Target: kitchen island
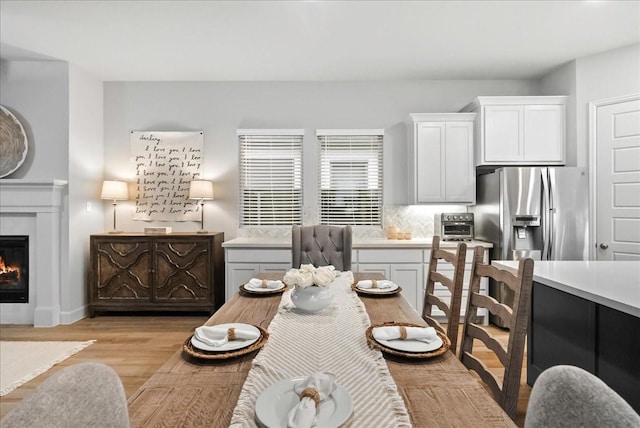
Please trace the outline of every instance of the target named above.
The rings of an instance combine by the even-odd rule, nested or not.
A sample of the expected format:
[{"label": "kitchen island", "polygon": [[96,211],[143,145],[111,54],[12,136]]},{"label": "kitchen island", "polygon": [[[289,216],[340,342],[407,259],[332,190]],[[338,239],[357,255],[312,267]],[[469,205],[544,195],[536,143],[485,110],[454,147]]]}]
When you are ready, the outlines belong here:
[{"label": "kitchen island", "polygon": [[[596,375],[622,396],[636,411],[640,411],[640,365],[638,361],[640,354],[640,262],[626,261],[536,261],[534,266],[533,285],[527,356],[527,384],[532,385],[542,371],[554,365],[567,364],[578,366]],[[513,269],[517,267],[517,261],[493,261],[497,267]]]}]

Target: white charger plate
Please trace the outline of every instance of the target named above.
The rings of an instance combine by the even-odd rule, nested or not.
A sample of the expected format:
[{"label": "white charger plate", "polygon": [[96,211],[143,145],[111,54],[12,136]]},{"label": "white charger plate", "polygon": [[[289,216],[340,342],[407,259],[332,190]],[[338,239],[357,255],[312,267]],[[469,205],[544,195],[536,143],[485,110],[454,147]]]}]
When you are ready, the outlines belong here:
[{"label": "white charger plate", "polygon": [[[255,406],[256,418],[261,425],[268,428],[277,428],[286,427],[289,412],[296,406],[300,399],[294,390],[295,384],[307,378],[305,376],[281,381],[270,386],[263,391],[258,398]],[[336,389],[331,396],[321,402],[318,408],[317,419],[317,428],[332,428],[339,427],[347,421],[353,412],[353,401],[347,390],[340,385],[336,385]]]},{"label": "white charger plate", "polygon": [[357,289],[365,292],[372,293],[387,293],[392,292],[398,289],[398,285],[394,283],[391,287],[383,288],[362,288],[357,285],[356,286]]},{"label": "white charger plate", "polygon": [[194,347],[201,350],[208,351],[225,352],[244,348],[249,346],[256,342],[260,339],[261,333],[259,329],[253,325],[241,323],[228,323],[224,324],[218,324],[217,327],[228,329],[229,328],[235,328],[257,332],[257,336],[255,339],[243,340],[237,340],[229,341],[223,345],[215,347],[202,342],[195,337],[195,335],[191,337],[191,342]]},{"label": "white charger plate", "polygon": [[439,337],[433,341],[428,343],[415,340],[379,340],[374,338],[377,342],[388,348],[400,351],[407,352],[422,353],[434,351],[438,349],[443,346],[443,340]]}]

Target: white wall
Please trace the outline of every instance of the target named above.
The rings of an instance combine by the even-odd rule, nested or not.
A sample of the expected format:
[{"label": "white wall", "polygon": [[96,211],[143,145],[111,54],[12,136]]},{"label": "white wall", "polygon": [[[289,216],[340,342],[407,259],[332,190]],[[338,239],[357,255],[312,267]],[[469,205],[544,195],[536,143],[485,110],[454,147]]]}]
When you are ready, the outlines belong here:
[{"label": "white wall", "polygon": [[[316,209],[317,157],[315,134],[317,128],[385,128],[384,205],[407,205],[407,142],[406,123],[409,113],[424,112],[456,112],[479,95],[536,95],[538,81],[440,81],[351,82],[106,82],[104,95],[105,123],[105,179],[115,178],[133,181],[133,171],[129,157],[129,134],[131,130],[176,131],[204,130],[205,177],[215,181],[215,200],[205,206],[205,226],[207,230],[224,231],[226,240],[237,236],[238,155],[236,128],[305,128],[304,157],[305,210]],[[128,231],[140,231],[149,224],[130,220],[134,204],[130,201],[119,205],[118,228]],[[172,226],[175,231],[196,231],[197,223],[157,223],[151,224]],[[105,231],[110,229],[110,204],[105,204]]]},{"label": "white wall", "polygon": [[[69,65],[69,155],[68,159],[69,169],[69,224],[68,281],[67,286],[61,288],[61,324],[68,324],[85,317],[86,293],[86,276],[89,269],[89,235],[103,231],[104,213],[99,195],[104,173],[103,120],[103,82],[78,67]],[[87,205],[90,204],[90,212]]]},{"label": "white wall", "polygon": [[589,149],[588,144],[588,104],[592,102],[626,95],[640,93],[640,43],[599,54],[576,59],[576,105],[577,117],[576,121],[577,133],[577,165],[587,167],[589,163],[588,155]]},{"label": "white wall", "polygon": [[52,179],[68,179],[68,108],[69,104],[68,67],[67,62],[57,61],[10,61],[2,60],[1,64],[0,83],[0,103],[7,108],[21,121],[29,140],[29,151],[25,162],[17,171],[5,178]]}]

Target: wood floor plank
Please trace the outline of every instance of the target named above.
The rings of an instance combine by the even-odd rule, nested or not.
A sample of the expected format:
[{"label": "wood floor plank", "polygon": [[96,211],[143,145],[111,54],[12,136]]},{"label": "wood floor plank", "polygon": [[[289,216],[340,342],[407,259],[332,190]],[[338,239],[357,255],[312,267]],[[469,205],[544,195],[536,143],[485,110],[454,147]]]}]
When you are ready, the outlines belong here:
[{"label": "wood floor plank", "polygon": [[[7,395],[0,398],[0,418],[7,413],[46,379],[64,367],[82,362],[101,362],[110,366],[117,372],[123,383],[127,397],[132,397],[140,387],[155,372],[166,364],[171,364],[171,359],[181,347],[183,342],[197,326],[202,325],[209,317],[205,315],[180,316],[163,315],[110,315],[83,319],[71,325],[58,326],[51,328],[36,328],[24,325],[0,325],[0,340],[13,341],[82,341],[96,339],[96,343],[71,357]],[[516,423],[520,427],[524,426],[524,417],[531,389],[526,383],[526,353],[525,355]],[[498,358],[480,344],[476,349],[484,362],[499,375],[500,371]],[[489,327],[492,334],[503,340],[507,337],[507,332],[495,327]],[[159,415],[153,413],[153,406],[151,402],[146,416],[150,421]]]}]

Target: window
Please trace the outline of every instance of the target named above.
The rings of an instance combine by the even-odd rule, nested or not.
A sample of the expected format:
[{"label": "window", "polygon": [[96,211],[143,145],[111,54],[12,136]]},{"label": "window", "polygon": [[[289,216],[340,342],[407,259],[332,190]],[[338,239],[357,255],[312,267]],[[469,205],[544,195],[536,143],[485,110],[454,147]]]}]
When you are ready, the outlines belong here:
[{"label": "window", "polygon": [[240,208],[240,226],[288,226],[302,223],[302,152],[303,130],[237,130],[240,146]]},{"label": "window", "polygon": [[382,206],[383,130],[316,130],[320,148],[319,176],[320,186],[319,216],[321,224],[364,226],[382,226]]}]

